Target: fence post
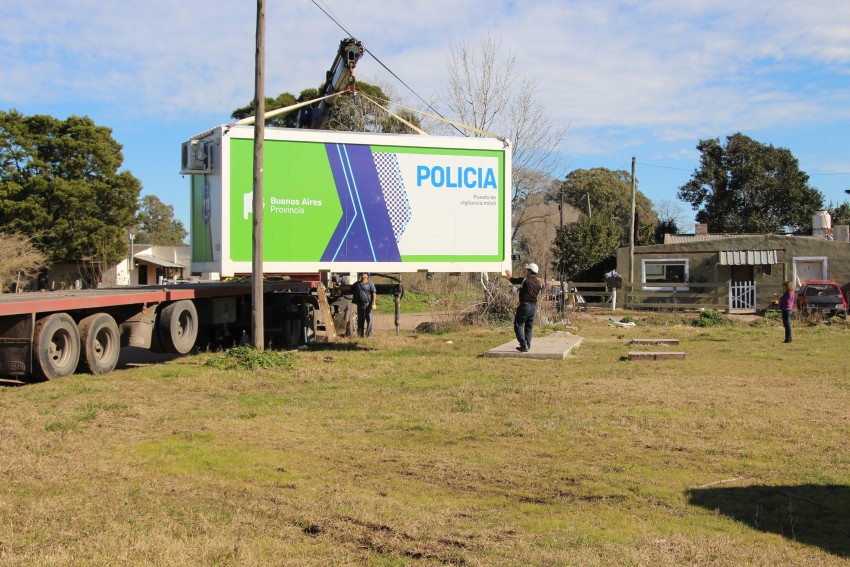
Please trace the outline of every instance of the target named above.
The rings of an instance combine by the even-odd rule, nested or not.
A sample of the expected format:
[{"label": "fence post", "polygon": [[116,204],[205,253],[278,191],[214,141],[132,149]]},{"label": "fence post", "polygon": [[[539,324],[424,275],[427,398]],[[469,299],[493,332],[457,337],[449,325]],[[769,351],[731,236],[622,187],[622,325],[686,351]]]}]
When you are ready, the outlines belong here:
[{"label": "fence post", "polygon": [[616,311],[617,293],[617,289],[615,286],[612,291],[612,299],[611,297],[612,305],[612,311]]}]

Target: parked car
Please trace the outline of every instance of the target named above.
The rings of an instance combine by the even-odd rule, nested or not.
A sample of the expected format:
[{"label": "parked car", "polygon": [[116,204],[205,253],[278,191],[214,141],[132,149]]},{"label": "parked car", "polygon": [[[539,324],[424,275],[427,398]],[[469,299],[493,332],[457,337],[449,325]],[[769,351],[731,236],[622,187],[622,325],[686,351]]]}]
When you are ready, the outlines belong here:
[{"label": "parked car", "polygon": [[797,295],[797,305],[802,313],[820,312],[830,317],[835,316],[847,317],[847,303],[837,282],[831,281],[813,281],[807,280],[801,287]]}]

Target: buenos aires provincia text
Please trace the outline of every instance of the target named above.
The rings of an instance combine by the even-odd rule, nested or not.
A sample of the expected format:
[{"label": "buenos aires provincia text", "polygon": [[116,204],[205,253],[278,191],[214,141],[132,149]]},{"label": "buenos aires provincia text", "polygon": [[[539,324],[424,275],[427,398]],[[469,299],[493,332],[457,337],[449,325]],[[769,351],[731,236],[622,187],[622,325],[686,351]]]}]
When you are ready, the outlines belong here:
[{"label": "buenos aires provincia text", "polygon": [[270,197],[270,212],[276,214],[305,214],[305,207],[321,207],[323,203],[319,200],[307,198],[295,199],[290,199],[275,197]]}]

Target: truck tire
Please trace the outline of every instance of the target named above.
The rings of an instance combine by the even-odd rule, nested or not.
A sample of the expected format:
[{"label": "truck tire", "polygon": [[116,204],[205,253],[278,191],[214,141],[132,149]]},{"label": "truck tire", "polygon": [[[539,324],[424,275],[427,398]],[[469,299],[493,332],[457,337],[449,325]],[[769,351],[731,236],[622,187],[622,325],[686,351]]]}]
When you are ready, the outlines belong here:
[{"label": "truck tire", "polygon": [[55,313],[41,319],[35,324],[33,345],[34,367],[33,372],[36,377],[49,380],[60,378],[73,374],[78,365],[80,357],[80,339],[77,326],[71,317],[65,313]]},{"label": "truck tire", "polygon": [[191,351],[195,344],[198,333],[199,322],[196,308],[193,302],[188,300],[181,300],[167,306],[162,310],[159,320],[159,336],[165,351],[180,354],[185,354]]},{"label": "truck tire", "polygon": [[82,320],[78,326],[81,346],[83,351],[80,360],[79,369],[98,375],[109,374],[115,367],[118,361],[120,353],[120,332],[118,326],[113,317],[106,313],[98,313]]}]

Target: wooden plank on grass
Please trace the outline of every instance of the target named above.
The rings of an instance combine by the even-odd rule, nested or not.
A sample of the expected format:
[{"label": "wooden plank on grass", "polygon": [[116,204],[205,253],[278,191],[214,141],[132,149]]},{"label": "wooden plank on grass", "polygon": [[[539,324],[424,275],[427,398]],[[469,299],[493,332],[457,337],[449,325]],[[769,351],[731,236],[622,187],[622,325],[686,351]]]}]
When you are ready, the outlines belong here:
[{"label": "wooden plank on grass", "polygon": [[333,342],[337,340],[336,330],[332,314],[329,305],[324,285],[320,283],[317,287],[317,294],[319,306],[323,316],[326,335],[329,342]]},{"label": "wooden plank on grass", "polygon": [[640,339],[635,339],[631,340],[629,344],[640,345],[679,345],[679,339],[660,339],[642,338]]},{"label": "wooden plank on grass", "polygon": [[628,352],[628,360],[660,360],[683,359],[685,358],[685,352]]}]

